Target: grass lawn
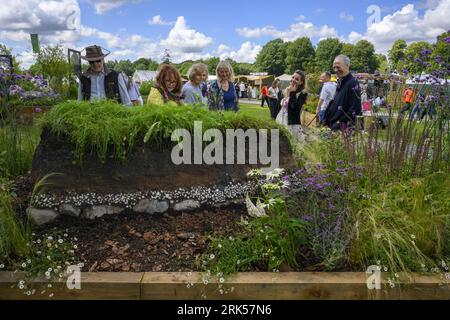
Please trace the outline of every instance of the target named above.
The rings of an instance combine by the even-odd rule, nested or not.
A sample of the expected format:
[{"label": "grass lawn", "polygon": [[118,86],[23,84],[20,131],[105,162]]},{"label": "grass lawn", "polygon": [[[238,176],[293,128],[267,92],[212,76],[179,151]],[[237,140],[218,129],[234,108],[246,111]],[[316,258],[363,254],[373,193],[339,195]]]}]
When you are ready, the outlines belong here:
[{"label": "grass lawn", "polygon": [[271,121],[270,112],[268,107],[266,105],[263,109],[260,105],[250,104],[241,103],[239,104],[240,108],[240,112],[245,113],[243,114],[249,115],[256,118],[264,120]]}]

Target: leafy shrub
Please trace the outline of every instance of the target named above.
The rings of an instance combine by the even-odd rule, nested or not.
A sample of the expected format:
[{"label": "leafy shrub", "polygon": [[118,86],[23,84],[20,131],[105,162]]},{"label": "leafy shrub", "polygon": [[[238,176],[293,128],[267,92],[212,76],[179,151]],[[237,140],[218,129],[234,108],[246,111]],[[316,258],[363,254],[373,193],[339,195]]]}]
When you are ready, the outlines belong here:
[{"label": "leafy shrub", "polygon": [[32,161],[35,149],[40,140],[40,129],[37,127],[33,127],[19,126],[13,123],[10,123],[4,127],[0,127],[0,177],[13,177],[27,173],[31,168]]},{"label": "leafy shrub", "polygon": [[139,93],[140,91],[141,96],[148,96],[153,85],[153,81],[143,81],[139,88]]},{"label": "leafy shrub", "polygon": [[207,253],[203,257],[203,268],[215,273],[221,272],[225,275],[229,275],[237,272],[248,271],[256,267],[268,271],[276,271],[284,262],[291,267],[295,267],[298,265],[297,260],[300,245],[304,244],[304,224],[301,220],[289,217],[286,212],[281,212],[253,219],[249,221],[243,220],[241,224],[244,227],[242,233],[235,237],[223,237],[213,240]]},{"label": "leafy shrub", "polygon": [[14,194],[12,193],[10,184],[0,180],[0,264],[4,264],[9,257],[14,256],[27,256],[30,251],[29,245],[30,241],[30,230],[27,223],[23,224],[18,220],[14,211],[12,203]]},{"label": "leafy shrub", "polygon": [[[289,183],[279,180],[282,170],[275,169],[273,175],[268,175],[266,183],[262,185],[261,190],[264,202],[265,213],[250,220],[241,219],[242,231],[235,237],[224,237],[213,240],[208,252],[202,258],[202,267],[210,272],[226,275],[241,271],[247,271],[255,267],[269,271],[277,271],[281,265],[285,264],[292,268],[298,267],[298,256],[301,255],[300,248],[306,244],[305,229],[305,221],[290,215],[287,209],[286,200],[283,189],[288,187]],[[258,177],[259,172],[253,176]]]}]

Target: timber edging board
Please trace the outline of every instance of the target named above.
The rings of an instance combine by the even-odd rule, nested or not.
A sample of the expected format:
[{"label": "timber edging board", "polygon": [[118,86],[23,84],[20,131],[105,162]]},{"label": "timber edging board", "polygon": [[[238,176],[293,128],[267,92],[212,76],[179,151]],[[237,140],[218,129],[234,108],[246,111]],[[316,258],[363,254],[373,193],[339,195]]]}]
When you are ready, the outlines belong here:
[{"label": "timber edging board", "polygon": [[[249,300],[315,300],[319,299],[356,300],[364,300],[377,299],[384,300],[415,299],[450,300],[450,281],[444,282],[443,277],[413,274],[411,281],[398,284],[393,288],[386,289],[383,284],[381,290],[368,290],[367,285],[367,277],[366,273],[338,272],[330,273],[326,272],[250,273],[240,273],[227,279],[221,285],[216,278],[204,285],[201,273],[173,272],[148,272],[144,273],[114,272],[81,273],[81,290],[68,290],[65,282],[53,282],[51,289],[47,289],[45,294],[41,295],[39,285],[48,286],[44,279],[36,279],[32,281],[36,288],[37,293],[30,296],[25,295],[23,291],[17,288],[18,281],[22,280],[21,274],[10,272],[0,272],[0,300],[19,299],[42,299],[65,300],[79,299],[94,300],[114,299],[125,300],[194,300],[198,299]],[[219,289],[224,289],[227,293],[221,294]],[[50,290],[54,293],[53,297],[49,297]]]}]

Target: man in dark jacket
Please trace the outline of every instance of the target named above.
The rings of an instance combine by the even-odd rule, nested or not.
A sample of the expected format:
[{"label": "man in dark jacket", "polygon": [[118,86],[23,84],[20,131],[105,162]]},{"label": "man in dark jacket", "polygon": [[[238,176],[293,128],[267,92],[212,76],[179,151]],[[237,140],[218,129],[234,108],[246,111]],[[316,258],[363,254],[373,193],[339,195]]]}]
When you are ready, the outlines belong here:
[{"label": "man in dark jacket", "polygon": [[356,117],[361,114],[361,90],[357,79],[355,79],[349,71],[350,69],[350,59],[344,55],[340,55],[335,58],[333,65],[333,68],[338,78],[338,82],[336,92],[333,100],[328,107],[325,114],[325,122],[332,130],[345,129],[350,125],[356,125]]},{"label": "man in dark jacket", "polygon": [[81,57],[89,62],[90,66],[86,72],[84,72],[79,80],[78,96],[78,100],[84,100],[91,101],[101,99],[107,99],[114,100],[127,106],[131,106],[131,102],[126,84],[122,74],[110,69],[106,68],[104,61],[104,57],[108,55],[103,53],[100,46],[93,45],[85,48],[86,55]]}]

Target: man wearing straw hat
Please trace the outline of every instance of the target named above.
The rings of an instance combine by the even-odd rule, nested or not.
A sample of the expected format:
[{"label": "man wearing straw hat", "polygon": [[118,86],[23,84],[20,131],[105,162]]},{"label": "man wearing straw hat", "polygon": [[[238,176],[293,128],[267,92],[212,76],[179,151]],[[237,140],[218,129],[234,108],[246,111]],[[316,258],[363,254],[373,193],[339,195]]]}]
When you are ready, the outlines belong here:
[{"label": "man wearing straw hat", "polygon": [[105,66],[104,59],[109,53],[104,54],[101,47],[96,45],[85,47],[86,55],[81,57],[88,61],[90,66],[87,71],[83,73],[79,81],[78,100],[85,100],[90,101],[102,99],[107,99],[114,100],[127,106],[131,106],[131,102],[125,81],[123,78],[122,74],[110,69]]}]

